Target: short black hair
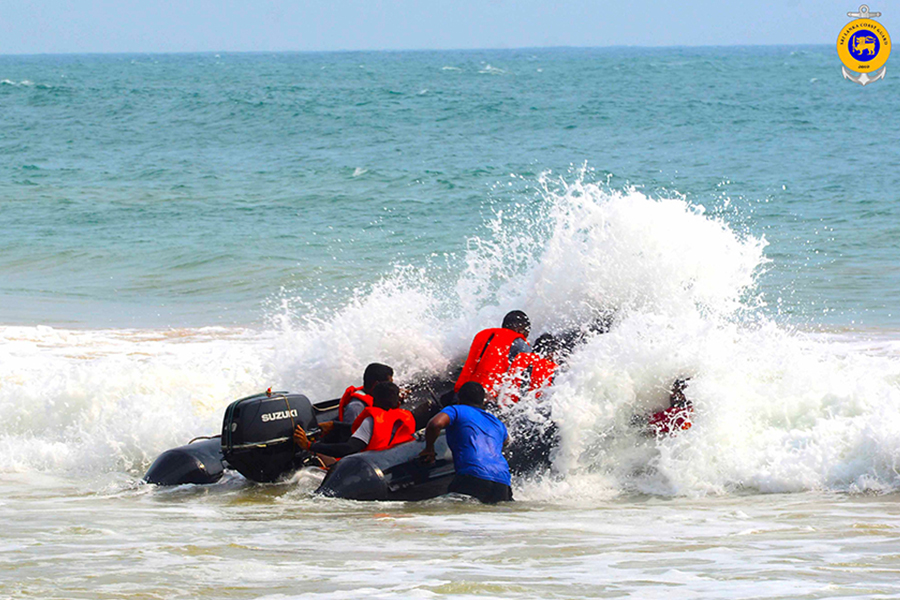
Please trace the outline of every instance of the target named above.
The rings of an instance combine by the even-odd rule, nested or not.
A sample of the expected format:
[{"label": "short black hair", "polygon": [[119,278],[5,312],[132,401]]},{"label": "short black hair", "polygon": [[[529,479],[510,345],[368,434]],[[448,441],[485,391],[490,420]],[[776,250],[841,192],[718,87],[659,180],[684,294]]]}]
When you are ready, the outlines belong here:
[{"label": "short black hair", "polygon": [[485,391],[481,384],[473,380],[462,385],[457,394],[459,403],[476,407],[483,407],[484,405]]},{"label": "short black hair", "polygon": [[393,377],[393,369],[389,366],[378,363],[371,363],[366,368],[364,373],[363,384],[364,389],[367,393],[371,393],[372,388],[378,383],[388,381]]},{"label": "short black hair", "polygon": [[530,329],[530,321],[527,315],[523,311],[515,310],[506,314],[503,320],[502,327],[508,329],[521,333],[527,333]]},{"label": "short black hair", "polygon": [[373,388],[371,393],[374,406],[386,410],[400,407],[400,390],[398,386],[392,382],[387,381],[383,381],[376,384]]},{"label": "short black hair", "polygon": [[552,356],[559,351],[562,347],[561,343],[556,337],[549,333],[545,333],[538,337],[533,346],[533,350],[537,353],[545,357]]}]

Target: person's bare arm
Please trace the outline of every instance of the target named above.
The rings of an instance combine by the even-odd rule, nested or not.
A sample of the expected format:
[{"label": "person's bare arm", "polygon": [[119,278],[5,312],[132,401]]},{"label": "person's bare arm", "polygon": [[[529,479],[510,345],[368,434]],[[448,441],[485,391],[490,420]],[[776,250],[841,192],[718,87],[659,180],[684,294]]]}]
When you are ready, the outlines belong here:
[{"label": "person's bare arm", "polygon": [[297,425],[294,431],[293,435],[293,439],[296,445],[300,447],[303,450],[308,451],[311,444],[311,442],[308,438],[307,434],[301,425]]},{"label": "person's bare arm", "polygon": [[434,444],[441,431],[445,428],[450,425],[450,418],[445,412],[440,412],[427,423],[425,434],[425,448],[419,455],[423,462],[428,463],[434,462],[435,458]]}]

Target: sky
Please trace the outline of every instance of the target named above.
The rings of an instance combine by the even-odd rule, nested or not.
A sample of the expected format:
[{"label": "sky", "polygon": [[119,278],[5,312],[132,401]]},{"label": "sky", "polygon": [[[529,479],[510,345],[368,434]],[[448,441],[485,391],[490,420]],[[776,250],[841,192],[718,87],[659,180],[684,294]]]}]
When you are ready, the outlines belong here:
[{"label": "sky", "polygon": [[[0,54],[243,51],[304,51],[508,48],[569,46],[592,47],[617,46],[675,46],[806,44],[834,44],[840,29],[850,20],[845,13],[858,10],[858,2],[843,0],[746,0],[739,2],[720,0],[661,0],[622,2],[595,0],[229,0],[0,0]],[[869,3],[871,10],[885,13],[879,20],[891,32],[900,31],[900,2]]]}]

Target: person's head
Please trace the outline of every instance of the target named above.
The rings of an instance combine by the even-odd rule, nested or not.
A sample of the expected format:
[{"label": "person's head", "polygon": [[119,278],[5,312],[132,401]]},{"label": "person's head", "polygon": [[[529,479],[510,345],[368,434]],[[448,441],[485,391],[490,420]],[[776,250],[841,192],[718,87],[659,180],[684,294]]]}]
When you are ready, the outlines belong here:
[{"label": "person's head", "polygon": [[551,333],[545,333],[538,337],[533,346],[533,351],[545,358],[552,360],[555,360],[557,354],[561,348],[561,344]]},{"label": "person's head", "polygon": [[473,380],[462,385],[457,394],[459,403],[480,408],[484,408],[485,391],[481,384]]},{"label": "person's head", "polygon": [[519,333],[526,337],[530,334],[530,321],[527,315],[523,311],[515,310],[506,314],[503,320],[502,327]]},{"label": "person's head", "polygon": [[383,381],[376,384],[373,388],[371,393],[373,400],[373,405],[384,410],[391,410],[400,406],[400,390],[398,386],[392,382],[388,381]]},{"label": "person's head", "polygon": [[389,366],[378,363],[371,363],[366,368],[364,373],[363,384],[364,391],[371,395],[373,389],[375,385],[381,382],[391,382],[393,379],[393,369]]},{"label": "person's head", "polygon": [[691,405],[691,401],[686,396],[684,392],[687,387],[691,377],[678,377],[673,383],[670,396],[670,405],[674,407],[685,407]]}]

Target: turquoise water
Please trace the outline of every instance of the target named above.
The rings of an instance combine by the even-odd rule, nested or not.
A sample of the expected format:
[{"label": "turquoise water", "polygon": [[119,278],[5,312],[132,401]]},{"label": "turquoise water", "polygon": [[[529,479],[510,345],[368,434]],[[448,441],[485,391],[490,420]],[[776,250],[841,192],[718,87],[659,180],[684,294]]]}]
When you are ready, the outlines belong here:
[{"label": "turquoise water", "polygon": [[538,180],[543,172],[575,181],[579,167],[589,168],[583,178],[618,191],[633,185],[653,198],[681,197],[726,220],[737,233],[766,239],[768,263],[757,277],[769,314],[806,326],[891,328],[899,325],[900,159],[897,78],[891,76],[864,89],[840,78],[840,64],[831,47],[763,47],[759,48],[527,50],[502,51],[302,54],[235,54],[0,57],[0,323],[92,327],[147,327],[265,324],[286,302],[335,308],[400,265],[425,267],[429,278],[452,283],[463,266],[468,239],[486,236],[492,216],[519,205],[537,211],[548,201]]}]

